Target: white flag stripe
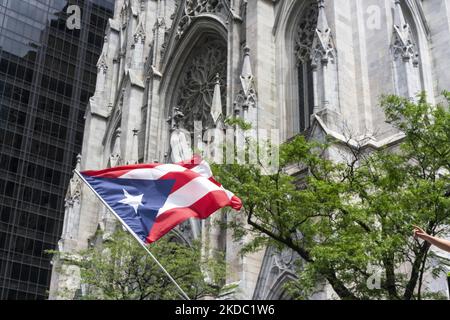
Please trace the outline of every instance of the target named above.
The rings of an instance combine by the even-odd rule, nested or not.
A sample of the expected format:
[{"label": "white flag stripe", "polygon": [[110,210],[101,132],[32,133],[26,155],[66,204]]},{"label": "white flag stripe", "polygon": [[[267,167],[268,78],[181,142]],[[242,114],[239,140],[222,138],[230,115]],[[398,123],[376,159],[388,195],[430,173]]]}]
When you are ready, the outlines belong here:
[{"label": "white flag stripe", "polygon": [[222,187],[222,188],[226,193],[229,199],[231,200],[234,195],[233,193],[228,190],[227,190]]},{"label": "white flag stripe", "polygon": [[207,194],[213,191],[224,190],[204,177],[197,177],[173,193],[169,195],[164,205],[158,212],[158,216],[168,210],[175,208],[182,208],[189,207]]},{"label": "white flag stripe", "polygon": [[152,168],[147,168],[135,169],[123,174],[120,178],[130,179],[155,180],[160,178],[170,172],[181,172],[187,170],[187,169],[181,166],[172,164],[165,164]]},{"label": "white flag stripe", "polygon": [[212,172],[209,165],[208,165],[206,161],[202,160],[200,164],[193,168],[191,170],[203,176],[208,178],[212,177]]}]

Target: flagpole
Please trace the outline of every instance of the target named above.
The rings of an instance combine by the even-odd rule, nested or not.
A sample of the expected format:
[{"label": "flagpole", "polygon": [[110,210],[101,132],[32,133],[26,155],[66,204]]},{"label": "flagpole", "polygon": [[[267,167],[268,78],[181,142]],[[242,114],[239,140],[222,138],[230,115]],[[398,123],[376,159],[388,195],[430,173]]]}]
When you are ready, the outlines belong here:
[{"label": "flagpole", "polygon": [[121,223],[127,230],[139,243],[161,269],[175,285],[181,293],[184,299],[189,300],[191,299],[188,296],[184,291],[173,278],[169,273],[161,264],[151,252],[143,242],[131,229],[122,219],[110,206],[96,191],[86,180],[83,176],[78,170],[73,170],[90,189],[97,197],[108,209]]}]

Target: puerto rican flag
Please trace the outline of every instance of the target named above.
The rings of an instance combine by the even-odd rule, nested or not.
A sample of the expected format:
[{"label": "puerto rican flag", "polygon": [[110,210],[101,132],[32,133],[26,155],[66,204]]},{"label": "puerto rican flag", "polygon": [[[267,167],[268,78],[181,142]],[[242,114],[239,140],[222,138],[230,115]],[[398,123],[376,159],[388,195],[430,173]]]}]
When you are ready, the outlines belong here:
[{"label": "puerto rican flag", "polygon": [[218,210],[224,207],[229,206],[236,210],[240,210],[242,206],[241,200],[213,179],[211,170],[207,162],[195,156],[192,160],[174,164],[163,164],[157,163],[122,166],[96,171],[85,171],[80,173],[86,181],[144,243],[151,243],[156,241],[176,226],[189,218],[205,219]]}]

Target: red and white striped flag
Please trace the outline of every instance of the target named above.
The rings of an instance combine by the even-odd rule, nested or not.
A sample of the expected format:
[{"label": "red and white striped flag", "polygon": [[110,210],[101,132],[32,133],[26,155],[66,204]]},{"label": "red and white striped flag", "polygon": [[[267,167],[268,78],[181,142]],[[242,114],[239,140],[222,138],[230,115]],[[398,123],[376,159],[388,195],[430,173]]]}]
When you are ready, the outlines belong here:
[{"label": "red and white striped flag", "polygon": [[96,171],[85,171],[81,173],[85,180],[97,193],[118,215],[143,242],[148,243],[156,241],[176,226],[189,218],[205,219],[218,210],[224,207],[229,206],[236,210],[240,210],[242,206],[241,200],[225,188],[213,178],[211,170],[207,162],[195,156],[192,160],[174,164],[163,164],[159,163],[122,166]]}]

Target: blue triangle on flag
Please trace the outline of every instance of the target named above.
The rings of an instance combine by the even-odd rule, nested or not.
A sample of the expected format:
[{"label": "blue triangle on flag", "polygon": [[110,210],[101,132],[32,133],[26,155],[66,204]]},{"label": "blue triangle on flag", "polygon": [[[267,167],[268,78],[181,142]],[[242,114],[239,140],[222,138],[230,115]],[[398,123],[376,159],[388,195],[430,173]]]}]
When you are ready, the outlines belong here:
[{"label": "blue triangle on flag", "polygon": [[94,189],[98,194],[144,242],[154,223],[159,209],[163,206],[173,187],[175,180],[158,180],[136,179],[93,177],[86,175],[82,175],[86,180]]}]

